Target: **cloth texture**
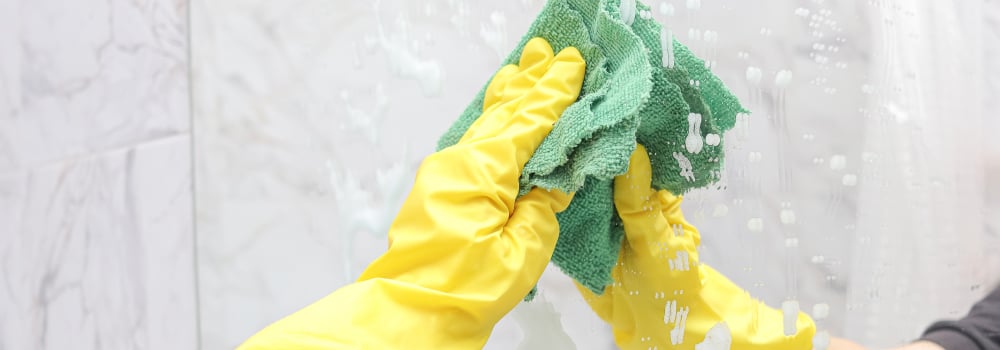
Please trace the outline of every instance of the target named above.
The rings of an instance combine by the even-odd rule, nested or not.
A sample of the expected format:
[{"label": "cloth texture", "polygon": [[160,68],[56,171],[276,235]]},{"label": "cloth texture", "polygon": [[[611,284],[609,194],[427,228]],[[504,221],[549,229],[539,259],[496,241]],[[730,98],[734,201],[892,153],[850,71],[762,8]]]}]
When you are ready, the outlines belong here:
[{"label": "cloth texture", "polygon": [[[613,178],[626,172],[630,155],[639,142],[646,147],[653,167],[652,184],[654,189],[666,189],[678,195],[717,182],[721,174],[723,151],[722,134],[735,124],[737,114],[746,112],[735,97],[711,71],[709,67],[651,17],[648,6],[636,1],[602,0],[550,0],[503,64],[515,63],[526,42],[533,37],[545,38],[556,52],[572,45],[580,51],[587,63],[585,78],[579,99],[565,110],[549,135],[529,160],[520,176],[520,195],[536,187],[577,193],[568,209],[558,215],[560,233],[551,261],[568,275],[598,295],[612,282],[611,271],[617,260],[624,232],[613,203]],[[485,86],[439,141],[438,150],[454,145],[482,112]]]}]

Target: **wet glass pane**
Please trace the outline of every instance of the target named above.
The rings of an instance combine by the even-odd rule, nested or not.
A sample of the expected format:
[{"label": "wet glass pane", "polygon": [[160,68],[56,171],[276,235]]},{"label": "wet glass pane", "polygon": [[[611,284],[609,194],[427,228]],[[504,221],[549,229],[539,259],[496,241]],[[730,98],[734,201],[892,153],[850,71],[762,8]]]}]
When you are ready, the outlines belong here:
[{"label": "wet glass pane", "polygon": [[[934,320],[959,317],[1000,278],[998,223],[1000,145],[992,135],[1000,126],[992,111],[998,109],[997,5],[989,2],[897,1],[773,1],[674,0],[648,2],[649,9],[633,13],[632,20],[658,22],[706,63],[752,113],[739,115],[734,129],[703,145],[725,147],[724,169],[719,183],[686,194],[683,214],[701,233],[700,262],[713,267],[756,298],[790,316],[802,311],[815,319],[818,334],[845,337],[871,347],[889,347],[913,340]],[[517,44],[543,6],[544,1],[291,1],[197,0],[191,2],[191,53],[198,279],[201,343],[205,349],[232,348],[261,328],[353,281],[387,246],[387,232],[413,182],[419,165]],[[522,304],[496,326],[487,349],[613,349],[611,329],[592,312],[569,278],[551,265],[540,280],[536,300]]]}]

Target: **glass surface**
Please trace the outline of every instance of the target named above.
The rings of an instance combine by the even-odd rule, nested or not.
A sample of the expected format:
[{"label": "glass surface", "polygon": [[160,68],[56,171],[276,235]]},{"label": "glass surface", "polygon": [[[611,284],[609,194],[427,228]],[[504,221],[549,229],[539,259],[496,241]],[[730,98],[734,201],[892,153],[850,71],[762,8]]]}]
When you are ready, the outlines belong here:
[{"label": "glass surface", "polygon": [[[702,232],[702,261],[718,269],[774,308],[789,300],[816,316],[819,329],[878,348],[910,341],[935,319],[958,317],[1000,277],[997,230],[1000,147],[995,139],[999,71],[996,3],[976,1],[685,0],[649,2],[654,17],[711,66],[753,113],[740,118],[735,129],[726,134],[726,170],[722,183],[686,196],[685,215]],[[259,329],[353,280],[386,246],[386,232],[422,158],[432,152],[436,141],[494,72],[543,5],[543,1],[322,1],[196,0],[191,2],[193,118],[201,342],[204,349],[231,348]],[[593,315],[568,279],[552,266],[542,278],[538,300],[520,306],[496,327],[488,349],[614,349],[609,328]]]}]

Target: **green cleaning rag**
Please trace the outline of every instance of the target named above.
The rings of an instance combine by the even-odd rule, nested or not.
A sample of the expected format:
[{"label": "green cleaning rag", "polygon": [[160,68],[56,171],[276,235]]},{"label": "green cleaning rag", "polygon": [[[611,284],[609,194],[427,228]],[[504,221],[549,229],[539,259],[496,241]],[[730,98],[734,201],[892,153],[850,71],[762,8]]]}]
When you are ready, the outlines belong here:
[{"label": "green cleaning rag", "polygon": [[[597,294],[602,294],[605,286],[612,282],[611,271],[616,262],[625,231],[613,205],[613,178],[627,171],[629,157],[637,142],[643,144],[649,153],[653,171],[652,184],[655,189],[667,189],[678,195],[716,182],[721,176],[722,134],[733,127],[737,114],[746,112],[718,78],[686,47],[672,39],[672,35],[651,17],[648,6],[633,0],[550,0],[503,64],[516,63],[523,47],[532,37],[547,39],[555,52],[569,46],[576,47],[587,61],[586,74],[579,99],[565,110],[551,132],[527,163],[520,178],[520,191],[522,195],[535,186],[576,193],[570,206],[557,216],[561,232],[551,260],[568,275]],[[486,85],[439,141],[438,150],[454,145],[481,113]]]}]

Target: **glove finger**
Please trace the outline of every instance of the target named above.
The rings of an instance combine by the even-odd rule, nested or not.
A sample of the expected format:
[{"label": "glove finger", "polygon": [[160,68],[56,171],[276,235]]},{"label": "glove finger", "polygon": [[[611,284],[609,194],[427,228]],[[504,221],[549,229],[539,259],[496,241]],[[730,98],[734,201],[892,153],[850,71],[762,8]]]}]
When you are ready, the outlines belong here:
[{"label": "glove finger", "polygon": [[545,74],[552,62],[554,55],[552,48],[546,40],[542,38],[537,37],[530,40],[525,44],[519,62],[519,72],[511,78],[503,91],[502,103],[508,103],[519,98],[532,89]]},{"label": "glove finger", "polygon": [[501,102],[506,87],[508,83],[519,70],[517,65],[510,64],[503,67],[494,75],[489,84],[484,95],[483,112],[485,112],[496,105]]},{"label": "glove finger", "polygon": [[550,260],[559,236],[559,225],[555,214],[566,209],[572,198],[572,194],[567,194],[557,190],[545,190],[537,187],[515,201],[514,210],[501,233],[503,251],[497,252],[497,256],[502,257],[500,262],[514,272],[511,294],[519,298],[527,294],[537,282]]},{"label": "glove finger", "polygon": [[[520,156],[532,154],[551,129],[555,121],[566,107],[577,99],[585,71],[585,64],[579,51],[574,48],[566,48],[553,58],[547,42],[540,38],[535,38],[525,46],[519,71],[509,78],[505,84],[502,100],[494,103],[474,124],[474,128],[470,127],[459,143],[466,143],[494,137],[504,139],[508,143],[521,148],[516,153]],[[522,168],[528,158],[519,157],[518,166]]]},{"label": "glove finger", "polygon": [[549,68],[533,89],[529,91],[519,100],[511,103],[517,103],[516,108],[508,118],[493,118],[494,125],[488,129],[496,133],[495,137],[516,147],[515,162],[520,170],[552,129],[555,123],[567,107],[577,100],[584,76],[585,64],[582,57],[575,48],[566,48],[556,57]]},{"label": "glove finger", "polygon": [[558,190],[547,190],[536,187],[523,196],[516,200],[513,212],[503,230],[504,239],[513,246],[523,246],[527,243],[534,242],[540,242],[540,251],[544,256],[544,263],[547,264],[558,238],[559,226],[555,214],[561,212],[567,208],[573,196]]},{"label": "glove finger", "polygon": [[[742,288],[709,266],[703,264],[698,266],[700,288],[695,291],[686,291],[684,297],[698,297],[688,303],[698,303],[700,307],[691,307],[691,312],[688,317],[686,332],[692,335],[704,336],[714,324],[724,321],[732,331],[731,345],[733,349],[759,350],[809,349],[816,330],[815,324],[809,316],[802,312],[786,315],[779,309],[772,308],[754,298]],[[789,336],[784,332],[786,323],[794,324],[795,331],[793,336]]]},{"label": "glove finger", "polygon": [[614,189],[614,200],[617,211],[623,222],[627,240],[633,248],[644,247],[648,249],[653,249],[649,243],[657,241],[659,236],[667,232],[670,228],[669,223],[663,215],[660,202],[656,192],[651,187],[651,180],[652,172],[649,157],[645,148],[638,144],[629,161],[629,167],[626,173],[615,178]]},{"label": "glove finger", "polygon": [[488,86],[484,96],[483,113],[470,127],[458,143],[463,143],[497,134],[492,130],[500,126],[502,119],[507,119],[511,115],[526,92],[532,89],[551,63],[553,55],[552,50],[547,41],[541,38],[533,38],[524,46],[518,65],[507,65],[497,72]]},{"label": "glove finger", "polygon": [[[498,71],[491,80],[484,94],[483,113],[469,127],[458,143],[460,144],[476,138],[480,134],[484,132],[488,133],[489,126],[485,126],[485,124],[490,124],[491,119],[489,115],[497,113],[497,109],[503,107],[502,99],[504,90],[509,82],[519,71],[518,66],[510,64],[505,66]],[[508,106],[509,110],[513,106]]]}]

